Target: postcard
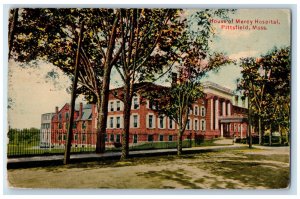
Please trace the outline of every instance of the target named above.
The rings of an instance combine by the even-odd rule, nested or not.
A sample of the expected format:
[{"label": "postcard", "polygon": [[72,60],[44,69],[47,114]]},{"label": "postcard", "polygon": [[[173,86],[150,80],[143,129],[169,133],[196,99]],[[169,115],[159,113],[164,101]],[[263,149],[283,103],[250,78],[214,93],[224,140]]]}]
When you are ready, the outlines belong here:
[{"label": "postcard", "polygon": [[9,13],[8,43],[9,47],[8,74],[8,113],[7,152],[7,180],[10,189],[26,188],[67,189],[195,189],[200,190],[220,189],[259,190],[288,189],[290,185],[291,99],[291,9],[221,9],[115,8],[20,8],[11,9]]}]

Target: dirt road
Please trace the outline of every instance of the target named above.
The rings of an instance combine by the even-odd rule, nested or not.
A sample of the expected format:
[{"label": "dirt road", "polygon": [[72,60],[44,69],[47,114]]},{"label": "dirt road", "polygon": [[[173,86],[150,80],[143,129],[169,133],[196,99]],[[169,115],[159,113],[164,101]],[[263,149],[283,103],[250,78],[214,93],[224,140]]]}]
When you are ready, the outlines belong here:
[{"label": "dirt road", "polygon": [[290,152],[289,147],[267,147],[251,149],[246,149],[238,150],[228,150],[188,155],[183,155],[182,157],[170,156],[139,158],[130,159],[126,162],[111,161],[83,163],[64,166],[60,166],[40,168],[16,169],[8,170],[8,181],[11,187],[26,188],[105,188],[138,189],[147,188],[164,189],[168,188],[187,189],[253,189],[286,188],[289,184],[289,156]]}]

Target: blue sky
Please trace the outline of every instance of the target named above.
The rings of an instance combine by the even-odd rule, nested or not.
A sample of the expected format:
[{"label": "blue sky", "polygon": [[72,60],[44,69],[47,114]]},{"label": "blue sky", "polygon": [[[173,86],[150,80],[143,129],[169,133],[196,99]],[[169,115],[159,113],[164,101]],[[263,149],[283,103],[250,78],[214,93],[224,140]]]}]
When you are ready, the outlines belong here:
[{"label": "blue sky", "polygon": [[[65,103],[70,101],[70,94],[66,93],[66,89],[70,84],[69,79],[51,65],[40,62],[39,68],[22,69],[17,62],[9,62],[9,71],[10,72],[8,88],[9,96],[14,100],[13,109],[9,109],[8,116],[9,124],[14,128],[21,128],[40,127],[40,118],[42,113],[53,112],[56,106],[62,107]],[[266,25],[267,30],[227,30],[221,29],[219,24],[214,25],[216,35],[210,47],[215,51],[223,52],[233,59],[239,60],[239,58],[252,56],[256,57],[267,52],[275,46],[280,47],[290,45],[290,14],[288,10],[264,9],[257,9],[253,10],[247,9],[242,9],[229,16],[233,19],[253,20],[258,19],[263,20],[278,19],[281,25]],[[234,90],[236,87],[235,81],[240,75],[240,70],[238,65],[228,65],[221,68],[218,73],[209,73],[207,77],[202,80],[204,81],[208,80]],[[53,69],[58,71],[59,78],[54,80],[45,78],[46,74]],[[113,83],[117,82],[120,80],[114,69],[111,78]],[[81,97],[76,101],[83,101]],[[114,85],[120,86],[122,84],[118,83]]]}]

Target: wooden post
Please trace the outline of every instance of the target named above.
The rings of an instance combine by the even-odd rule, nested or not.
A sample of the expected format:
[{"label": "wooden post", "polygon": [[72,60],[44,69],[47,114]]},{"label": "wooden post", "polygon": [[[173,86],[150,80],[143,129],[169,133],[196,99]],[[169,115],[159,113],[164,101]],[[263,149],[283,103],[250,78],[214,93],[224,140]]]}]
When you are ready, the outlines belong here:
[{"label": "wooden post", "polygon": [[74,117],[74,112],[76,96],[76,92],[78,79],[79,71],[79,63],[80,51],[83,34],[84,22],[82,22],[80,27],[80,31],[79,36],[77,50],[76,55],[75,68],[73,85],[72,89],[71,102],[70,114],[69,121],[67,137],[67,143],[65,146],[64,160],[64,164],[68,164],[70,160],[70,156],[71,144],[73,136],[73,131],[72,133]]}]

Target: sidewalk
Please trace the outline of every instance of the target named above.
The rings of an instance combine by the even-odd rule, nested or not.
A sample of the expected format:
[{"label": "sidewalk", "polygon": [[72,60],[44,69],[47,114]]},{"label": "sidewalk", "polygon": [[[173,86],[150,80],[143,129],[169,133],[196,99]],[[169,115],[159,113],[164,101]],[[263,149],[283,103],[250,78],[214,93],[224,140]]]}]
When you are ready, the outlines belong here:
[{"label": "sidewalk", "polygon": [[[42,166],[59,165],[63,164],[63,160],[64,156],[62,155],[54,155],[50,156],[37,156],[31,157],[11,158],[7,159],[7,169],[22,168],[35,167]],[[101,154],[92,153],[84,154],[72,154],[70,158],[70,162],[72,163],[90,161],[108,160],[115,159],[119,159],[121,155],[121,152],[106,152]],[[201,147],[183,148],[183,154],[188,154],[192,153],[216,151],[226,149],[235,149],[244,147],[248,146],[244,144],[233,144],[235,145],[221,146],[211,146]],[[177,149],[155,149],[157,150],[152,150],[130,151],[129,153],[130,157],[137,157],[154,156],[169,155],[173,155],[177,153]]]}]

